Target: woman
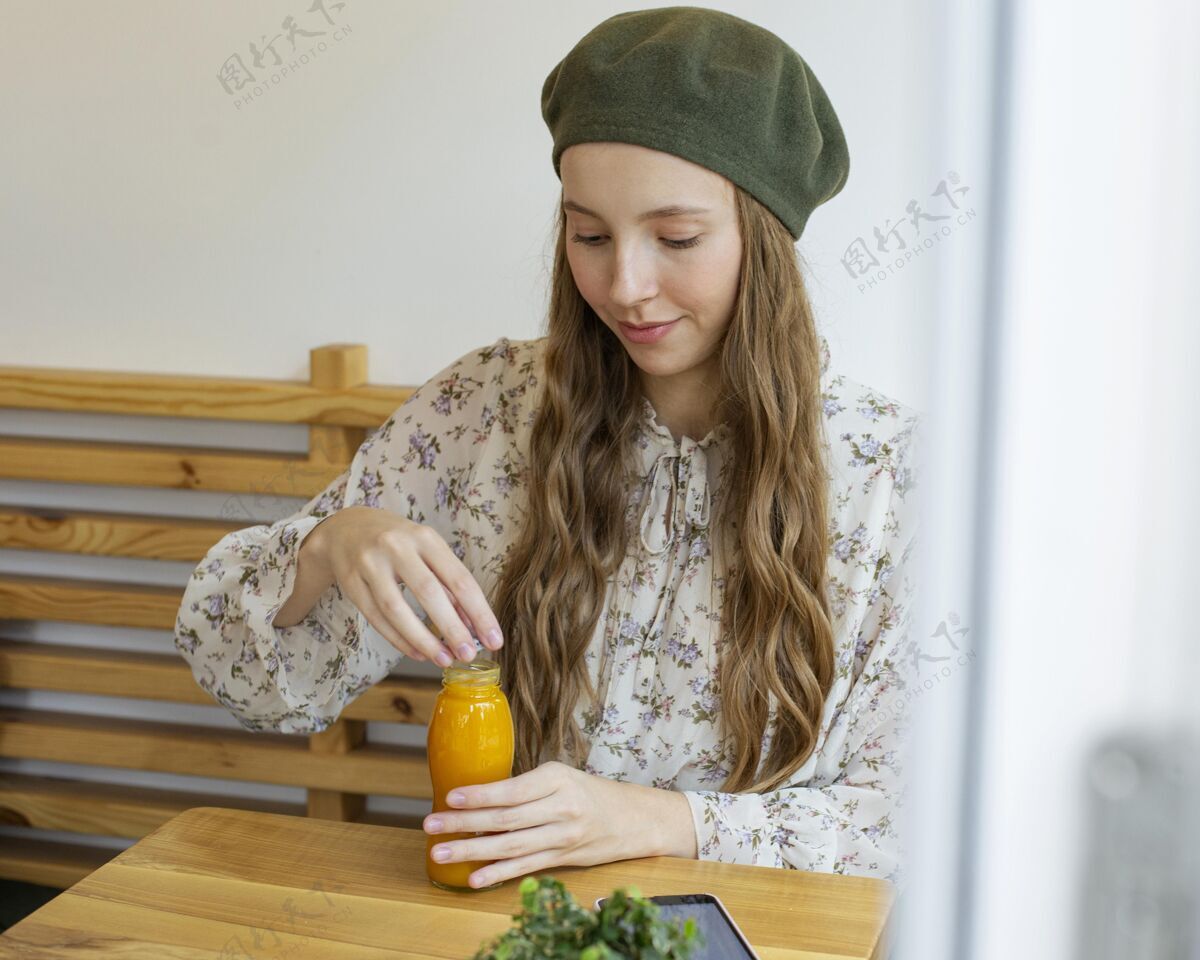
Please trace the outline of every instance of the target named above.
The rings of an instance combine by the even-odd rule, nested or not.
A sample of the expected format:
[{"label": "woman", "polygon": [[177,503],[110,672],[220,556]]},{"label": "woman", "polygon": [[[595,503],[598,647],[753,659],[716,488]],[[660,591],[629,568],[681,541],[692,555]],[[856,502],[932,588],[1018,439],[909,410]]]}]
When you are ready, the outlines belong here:
[{"label": "woman", "polygon": [[195,571],[180,611],[176,642],[199,682],[251,729],[318,731],[405,656],[443,663],[475,656],[477,640],[500,661],[518,736],[514,778],[451,793],[453,811],[426,818],[428,833],[495,832],[442,845],[452,860],[495,860],[470,879],[478,887],[537,870],[660,854],[897,878],[900,733],[911,591],[913,413],[878,393],[828,372],[828,351],[815,329],[794,246],[812,209],[840,191],[849,169],[843,133],[819,83],[797,53],[768,31],[717,11],[680,7],[620,14],[593,29],[547,77],[541,98],[562,190],[547,336],[470,351],[420,388],[358,451],[349,469],[292,518],[225,536]]}]

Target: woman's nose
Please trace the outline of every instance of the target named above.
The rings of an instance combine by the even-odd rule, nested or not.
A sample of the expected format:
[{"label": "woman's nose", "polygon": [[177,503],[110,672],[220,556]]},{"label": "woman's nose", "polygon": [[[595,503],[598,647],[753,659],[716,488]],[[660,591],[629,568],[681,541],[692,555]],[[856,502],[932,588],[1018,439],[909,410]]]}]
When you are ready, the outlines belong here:
[{"label": "woman's nose", "polygon": [[635,248],[629,248],[623,251],[618,251],[615,256],[610,297],[615,304],[625,307],[632,307],[639,303],[652,298],[657,292],[656,269],[651,258]]}]

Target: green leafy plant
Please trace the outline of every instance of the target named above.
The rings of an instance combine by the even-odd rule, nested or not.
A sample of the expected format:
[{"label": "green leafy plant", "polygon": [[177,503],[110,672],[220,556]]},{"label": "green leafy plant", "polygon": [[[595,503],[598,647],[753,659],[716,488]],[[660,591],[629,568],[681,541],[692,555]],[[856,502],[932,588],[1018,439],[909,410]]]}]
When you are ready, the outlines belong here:
[{"label": "green leafy plant", "polygon": [[560,881],[548,876],[524,878],[518,886],[523,910],[513,915],[514,926],[480,949],[472,960],[615,960],[688,960],[695,948],[703,944],[703,935],[692,918],[687,918],[682,925],[662,918],[659,906],[641,895],[636,887],[617,889],[598,912],[581,907]]}]

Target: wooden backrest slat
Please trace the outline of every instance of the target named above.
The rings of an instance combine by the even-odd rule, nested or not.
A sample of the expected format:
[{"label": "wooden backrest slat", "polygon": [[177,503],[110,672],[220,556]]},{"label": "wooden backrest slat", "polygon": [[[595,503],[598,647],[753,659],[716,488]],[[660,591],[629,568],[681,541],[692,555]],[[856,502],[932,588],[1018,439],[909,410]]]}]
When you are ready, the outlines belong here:
[{"label": "wooden backrest slat", "polygon": [[[16,881],[65,889],[82,879],[117,855],[119,851],[81,844],[65,843],[18,836],[6,836],[0,847],[0,877]],[[23,954],[33,960],[45,960],[49,954]]]},{"label": "wooden backrest slat", "polygon": [[[229,806],[229,799],[219,794],[159,789],[4,772],[0,774],[0,822],[25,825],[38,829],[64,831],[131,838],[140,838],[184,810],[203,805]],[[239,798],[238,808],[304,816],[303,804],[252,798]]]},{"label": "wooden backrest slat", "polygon": [[[211,696],[195,683],[190,667],[177,655],[114,650],[0,639],[0,685],[16,689],[42,690],[218,706]],[[434,679],[386,677],[346,705],[340,715],[346,719],[427,725],[440,684]]]},{"label": "wooden backrest slat", "polygon": [[156,629],[173,630],[183,593],[182,588],[102,582],[0,574],[0,619],[46,620]]},{"label": "wooden backrest slat", "polygon": [[230,532],[246,527],[248,523],[87,511],[52,511],[47,508],[0,507],[0,549],[26,549],[84,555],[149,559],[198,563],[215,543]]},{"label": "wooden backrest slat", "polygon": [[0,756],[230,779],[349,792],[431,799],[431,785],[423,749],[369,744],[344,754],[326,754],[311,750],[306,736],[219,729],[191,725],[0,707]]},{"label": "wooden backrest slat", "polygon": [[[304,816],[306,804],[239,796],[234,803],[222,794],[143,787],[5,772],[0,774],[0,823],[23,825],[38,829],[112,836],[135,839],[146,835],[179,813],[196,806],[235,806],[240,809]],[[419,829],[420,816],[372,811],[363,817],[364,821]]]},{"label": "wooden backrest slat", "polygon": [[150,374],[28,367],[0,365],[0,407],[69,412],[95,412],[155,416],[375,428],[412,394],[413,388],[362,384],[347,387],[319,386],[301,381]]},{"label": "wooden backrest slat", "polygon": [[0,437],[0,478],[69,483],[79,483],[258,494],[311,498],[342,472],[346,465],[304,455],[263,455],[238,451],[159,445]]}]

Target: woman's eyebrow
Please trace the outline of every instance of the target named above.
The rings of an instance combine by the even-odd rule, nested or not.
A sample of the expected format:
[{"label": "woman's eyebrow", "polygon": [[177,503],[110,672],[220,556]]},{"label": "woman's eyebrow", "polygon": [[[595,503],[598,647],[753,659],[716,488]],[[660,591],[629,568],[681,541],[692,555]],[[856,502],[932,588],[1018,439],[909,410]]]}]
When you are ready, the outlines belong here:
[{"label": "woman's eyebrow", "polygon": [[[672,204],[647,211],[639,215],[636,219],[638,223],[656,219],[660,219],[684,215],[706,214],[711,211],[706,208],[694,207]],[[569,210],[599,219],[604,219],[593,211],[571,200],[566,200],[563,204],[564,210]]]}]

